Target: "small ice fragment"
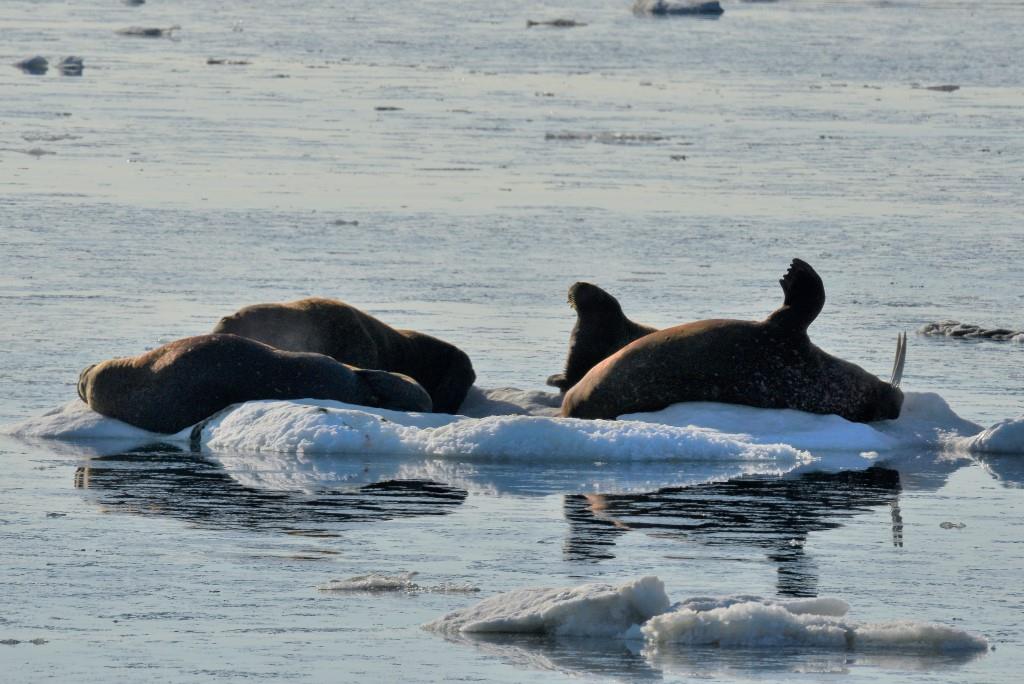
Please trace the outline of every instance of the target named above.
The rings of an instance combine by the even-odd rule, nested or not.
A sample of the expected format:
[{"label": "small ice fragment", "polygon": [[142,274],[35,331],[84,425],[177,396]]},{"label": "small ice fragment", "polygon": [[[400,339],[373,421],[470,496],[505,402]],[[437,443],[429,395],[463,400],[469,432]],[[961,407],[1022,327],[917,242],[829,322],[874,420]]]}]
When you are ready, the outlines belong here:
[{"label": "small ice fragment", "polygon": [[340,580],[333,580],[316,588],[321,591],[393,591],[412,590],[420,588],[411,580],[419,573],[415,572],[406,572],[392,575],[373,573],[355,576]]}]

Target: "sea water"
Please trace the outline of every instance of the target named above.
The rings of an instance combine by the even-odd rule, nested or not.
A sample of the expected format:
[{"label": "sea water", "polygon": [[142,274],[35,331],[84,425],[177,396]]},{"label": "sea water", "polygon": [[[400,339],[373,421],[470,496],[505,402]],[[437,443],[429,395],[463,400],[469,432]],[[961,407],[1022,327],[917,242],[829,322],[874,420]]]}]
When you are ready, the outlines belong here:
[{"label": "sea water", "polygon": [[[943,319],[1020,331],[1024,161],[1020,5],[1004,2],[724,2],[720,20],[636,18],[626,2],[503,3],[149,1],[136,8],[111,0],[71,3],[9,0],[0,18],[0,425],[0,665],[10,681],[446,680],[547,681],[572,678],[817,680],[824,672],[865,681],[1015,681],[1021,667],[1024,471],[1018,446],[1024,344],[916,336],[918,328]],[[376,414],[343,406],[251,405],[221,419],[196,451],[188,441],[119,432],[72,404],[79,369],[204,331],[241,305],[309,296],[338,296],[397,326],[431,331],[471,354],[481,387],[467,419],[409,417],[383,427]],[[821,347],[887,378],[898,332],[911,331],[904,387],[914,398],[899,428],[835,423],[835,419],[702,406],[611,424],[573,425],[545,416],[544,377],[561,370],[573,317],[564,292],[577,279],[605,286],[634,320],[660,327],[705,317],[761,318],[782,301],[777,282],[794,256],[811,262],[823,277],[829,301],[809,332]],[[583,596],[567,615],[608,628],[590,600],[595,586],[624,628],[594,639],[542,629],[515,635],[422,629],[454,612],[510,603],[500,596]],[[644,612],[618,611],[615,587],[641,586]],[[792,602],[809,598],[849,608],[791,617]],[[810,628],[842,632],[842,649],[798,636]],[[43,76],[5,66],[37,54],[52,65]],[[178,28],[162,39],[117,35],[130,26]],[[921,647],[930,633],[990,649]],[[64,76],[54,66],[67,55],[83,58],[82,76]],[[526,28],[527,19],[573,19],[587,26]],[[496,417],[498,403],[534,416]]]}]

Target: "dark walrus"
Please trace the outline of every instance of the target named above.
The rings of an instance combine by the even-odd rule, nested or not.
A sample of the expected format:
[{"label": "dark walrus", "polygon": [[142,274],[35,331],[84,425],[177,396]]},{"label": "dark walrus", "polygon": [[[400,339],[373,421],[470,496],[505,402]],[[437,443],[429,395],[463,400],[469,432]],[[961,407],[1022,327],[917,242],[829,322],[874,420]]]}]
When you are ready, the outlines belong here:
[{"label": "dark walrus", "polygon": [[362,368],[383,370],[405,374],[419,382],[432,398],[434,412],[456,413],[476,378],[469,356],[453,345],[428,335],[414,331],[396,329],[344,302],[323,298],[309,298],[288,303],[260,304],[246,307],[220,320],[212,332],[234,334],[253,339],[283,350],[325,354],[341,362]]},{"label": "dark walrus", "polygon": [[355,404],[404,411],[431,411],[430,396],[412,379],[396,373],[360,369],[340,363],[325,355],[282,351],[256,341],[233,335],[209,334],[177,340],[137,356],[109,360],[86,368],[80,375],[78,389],[79,397],[98,413],[153,432],[174,433],[195,424],[232,404],[259,399],[328,399]]},{"label": "dark walrus", "polygon": [[796,258],[780,282],[785,295],[784,305],[763,321],[703,320],[666,329],[641,337],[594,367],[564,398],[560,415],[567,417],[611,419],[623,414],[659,410],[677,402],[708,401],[741,404],[766,408],[787,408],[822,414],[837,414],[851,421],[866,422],[899,417],[904,395],[898,388],[905,358],[905,336],[900,337],[891,382],[885,382],[854,364],[832,356],[812,344],[805,331],[824,306],[825,294],[821,279],[809,265]]},{"label": "dark walrus", "polygon": [[652,327],[636,323],[625,316],[619,303],[614,297],[598,286],[585,282],[576,282],[568,290],[568,303],[577,313],[577,320],[570,336],[568,353],[564,373],[552,375],[547,379],[547,384],[566,392],[573,386],[595,365],[631,342],[657,330]]}]

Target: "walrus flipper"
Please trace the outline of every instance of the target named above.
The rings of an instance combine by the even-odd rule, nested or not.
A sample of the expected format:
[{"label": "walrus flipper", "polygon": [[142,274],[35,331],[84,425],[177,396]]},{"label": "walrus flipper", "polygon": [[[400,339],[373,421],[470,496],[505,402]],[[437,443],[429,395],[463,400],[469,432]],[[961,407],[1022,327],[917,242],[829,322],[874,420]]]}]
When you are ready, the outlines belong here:
[{"label": "walrus flipper", "polygon": [[568,390],[572,385],[564,373],[552,374],[547,378],[546,383],[549,386],[555,387],[564,392]]},{"label": "walrus flipper", "polygon": [[787,272],[779,282],[785,294],[784,305],[770,315],[769,320],[804,332],[816,318],[824,306],[825,294],[823,283],[820,277],[809,264],[795,257]]}]

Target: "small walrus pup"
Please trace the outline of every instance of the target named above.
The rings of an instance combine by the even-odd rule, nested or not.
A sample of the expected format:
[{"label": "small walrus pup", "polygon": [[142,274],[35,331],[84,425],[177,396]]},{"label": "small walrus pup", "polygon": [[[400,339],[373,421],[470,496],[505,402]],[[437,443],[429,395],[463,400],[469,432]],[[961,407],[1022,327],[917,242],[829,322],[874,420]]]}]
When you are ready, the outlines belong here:
[{"label": "small walrus pup", "polygon": [[399,374],[351,367],[322,354],[286,352],[236,335],[209,334],[177,340],[137,356],[114,359],[90,366],[81,372],[78,384],[79,397],[98,413],[153,432],[176,433],[235,403],[265,399],[328,399],[354,404],[403,411],[431,411],[431,401],[424,389],[410,378]]},{"label": "small walrus pup", "polygon": [[342,363],[405,374],[417,381],[431,396],[434,412],[456,413],[476,378],[469,356],[453,345],[417,331],[396,329],[344,302],[323,298],[308,298],[288,303],[260,304],[246,307],[220,320],[212,332],[233,334],[256,340],[283,350],[325,354]]},{"label": "small walrus pup", "polygon": [[853,363],[832,356],[811,343],[806,330],[824,307],[825,293],[821,277],[806,263],[796,258],[780,282],[785,295],[784,304],[762,321],[703,320],[657,331],[636,340],[592,368],[564,397],[560,415],[566,417],[611,419],[623,414],[659,410],[678,402],[704,401],[740,404],[764,408],[786,408],[821,414],[836,414],[856,423],[898,418],[904,397],[899,388],[906,352],[906,337],[900,336],[891,380],[886,383]]},{"label": "small walrus pup", "polygon": [[568,290],[568,302],[577,314],[577,320],[570,336],[568,353],[564,373],[552,375],[547,379],[547,384],[566,392],[572,387],[595,365],[628,344],[656,330],[652,327],[634,322],[625,316],[619,303],[614,297],[598,286],[585,282],[575,282]]}]

